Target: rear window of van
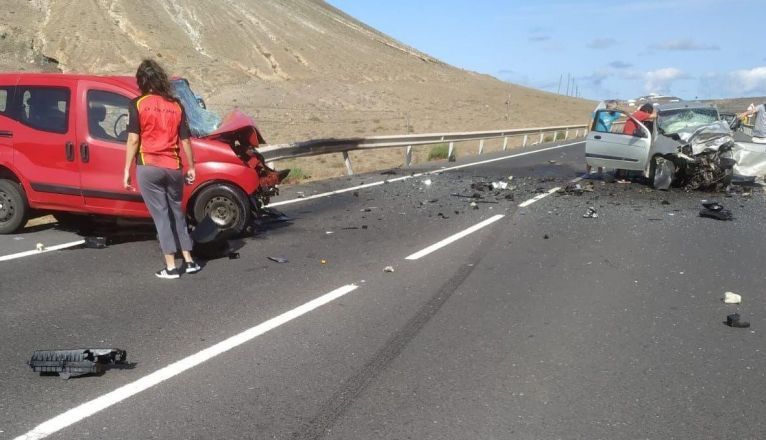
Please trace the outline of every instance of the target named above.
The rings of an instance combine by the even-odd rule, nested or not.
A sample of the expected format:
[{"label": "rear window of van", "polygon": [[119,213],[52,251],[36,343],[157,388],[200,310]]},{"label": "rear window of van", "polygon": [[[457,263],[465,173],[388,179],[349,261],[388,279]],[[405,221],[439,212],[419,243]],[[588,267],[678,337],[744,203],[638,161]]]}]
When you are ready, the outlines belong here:
[{"label": "rear window of van", "polygon": [[0,113],[6,113],[8,105],[8,100],[9,94],[7,89],[0,89]]}]

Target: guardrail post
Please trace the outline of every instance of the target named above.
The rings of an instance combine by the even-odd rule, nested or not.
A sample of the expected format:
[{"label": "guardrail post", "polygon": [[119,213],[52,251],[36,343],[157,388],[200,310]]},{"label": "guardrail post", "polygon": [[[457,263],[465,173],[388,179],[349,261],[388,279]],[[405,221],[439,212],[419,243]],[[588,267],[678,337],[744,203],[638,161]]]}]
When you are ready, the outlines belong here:
[{"label": "guardrail post", "polygon": [[450,142],[449,144],[448,155],[448,160],[453,157],[454,151],[454,142]]},{"label": "guardrail post", "polygon": [[557,141],[558,131],[555,131],[554,129],[553,142],[556,142]]},{"label": "guardrail post", "polygon": [[565,131],[565,136],[564,140],[568,140],[569,136],[569,130],[568,127]]},{"label": "guardrail post", "polygon": [[484,145],[484,139],[481,139],[480,141],[478,154],[481,155],[483,153]]},{"label": "guardrail post", "polygon": [[528,134],[525,134],[523,140],[522,146],[525,147],[527,145],[528,141]]},{"label": "guardrail post", "polygon": [[343,151],[342,153],[347,172],[347,176],[348,174],[350,176],[354,174],[352,167],[352,164],[348,151]]},{"label": "guardrail post", "polygon": [[409,168],[411,166],[412,160],[412,147],[411,145],[406,147],[405,152],[405,167]]},{"label": "guardrail post", "polygon": [[507,151],[508,139],[507,135],[504,139],[503,144],[502,151]]},{"label": "guardrail post", "polygon": [[539,143],[542,144],[544,140],[544,131],[541,130],[540,132]]}]

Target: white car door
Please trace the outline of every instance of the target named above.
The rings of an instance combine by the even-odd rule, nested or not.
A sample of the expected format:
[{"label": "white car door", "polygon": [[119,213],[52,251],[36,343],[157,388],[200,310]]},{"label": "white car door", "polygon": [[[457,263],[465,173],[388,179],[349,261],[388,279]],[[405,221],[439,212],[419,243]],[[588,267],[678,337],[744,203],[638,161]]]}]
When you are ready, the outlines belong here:
[{"label": "white car door", "polygon": [[[600,109],[595,112],[592,127],[586,139],[586,163],[594,167],[601,167],[628,170],[645,170],[648,162],[651,143],[651,134],[645,126],[624,111]],[[624,133],[626,122],[633,121],[629,126],[629,133]],[[633,126],[638,128],[635,130],[630,130]]]}]

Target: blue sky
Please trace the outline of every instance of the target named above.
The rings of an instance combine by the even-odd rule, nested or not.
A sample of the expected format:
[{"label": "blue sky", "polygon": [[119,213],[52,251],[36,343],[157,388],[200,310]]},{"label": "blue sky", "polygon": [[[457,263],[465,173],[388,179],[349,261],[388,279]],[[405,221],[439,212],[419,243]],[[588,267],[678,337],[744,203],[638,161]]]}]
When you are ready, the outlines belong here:
[{"label": "blue sky", "polygon": [[650,93],[672,94],[686,99],[758,96],[766,95],[766,0],[653,0],[616,1],[568,0],[477,0],[471,1],[449,0],[326,0],[332,5],[402,42],[455,66],[491,75],[506,81],[555,92],[563,73],[562,89],[566,89],[567,74],[572,75],[581,95],[591,99],[633,98]]}]

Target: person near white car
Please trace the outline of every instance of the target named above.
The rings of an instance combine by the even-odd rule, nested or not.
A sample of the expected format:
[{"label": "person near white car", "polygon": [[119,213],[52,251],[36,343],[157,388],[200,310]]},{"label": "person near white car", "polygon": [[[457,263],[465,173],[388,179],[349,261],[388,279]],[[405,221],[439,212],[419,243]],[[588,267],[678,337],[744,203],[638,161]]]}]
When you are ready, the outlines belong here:
[{"label": "person near white car", "polygon": [[[598,113],[598,117],[595,122],[593,129],[595,131],[606,133],[611,132],[612,124],[620,118],[620,113],[616,112],[617,106],[617,102],[614,100],[610,100],[598,105],[596,111],[605,108],[609,111]],[[586,176],[591,174],[592,167],[586,163]],[[599,175],[603,173],[603,168],[599,166],[597,170]]]},{"label": "person near white car", "polygon": [[753,129],[752,142],[762,144],[766,144],[766,104],[761,104],[750,108],[746,111],[738,115],[740,119],[754,115],[756,115],[755,121]]}]

